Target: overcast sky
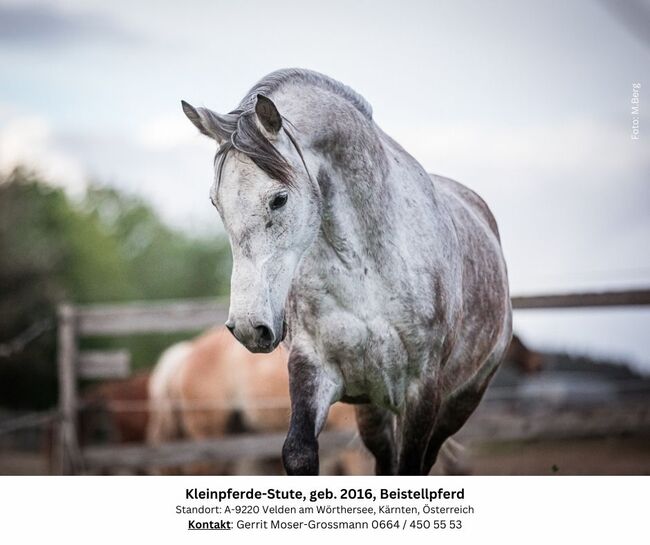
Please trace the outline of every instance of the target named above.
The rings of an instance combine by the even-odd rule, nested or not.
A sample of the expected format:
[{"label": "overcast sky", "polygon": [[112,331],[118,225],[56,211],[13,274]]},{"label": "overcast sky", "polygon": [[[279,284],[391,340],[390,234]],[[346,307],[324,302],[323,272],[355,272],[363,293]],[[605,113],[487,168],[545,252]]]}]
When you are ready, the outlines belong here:
[{"label": "overcast sky", "polygon": [[[352,86],[372,103],[375,120],[431,171],[455,178],[479,192],[491,206],[499,223],[514,293],[523,293],[650,285],[650,49],[650,6],[642,0],[635,1],[642,8],[619,13],[596,1],[548,2],[391,1],[153,2],[74,0],[39,2],[0,0],[0,171],[25,163],[78,195],[90,178],[144,195],[171,223],[189,230],[220,230],[219,218],[208,202],[214,144],[200,136],[180,112],[180,98],[224,112],[233,108],[253,82],[276,68],[296,66],[319,70]],[[650,370],[650,310],[623,310],[518,312],[515,326],[532,345],[627,357]],[[641,139],[632,141],[631,97],[634,82],[641,82]]]}]

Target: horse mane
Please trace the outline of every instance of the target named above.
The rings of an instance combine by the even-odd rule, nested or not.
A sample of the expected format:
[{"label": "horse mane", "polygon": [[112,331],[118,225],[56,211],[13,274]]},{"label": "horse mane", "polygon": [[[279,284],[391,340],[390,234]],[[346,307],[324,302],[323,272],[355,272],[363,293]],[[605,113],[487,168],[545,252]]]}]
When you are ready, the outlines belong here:
[{"label": "horse mane", "polygon": [[[272,178],[290,186],[293,182],[293,172],[290,164],[260,130],[255,120],[255,102],[260,94],[268,97],[285,85],[297,83],[314,86],[331,92],[347,100],[368,120],[372,120],[372,107],[362,96],[349,87],[325,75],[306,69],[291,68],[278,70],[269,74],[256,83],[239,103],[238,107],[227,114],[218,116],[220,135],[226,140],[215,155],[215,165],[218,161],[217,174],[217,184],[221,178],[222,169],[229,151],[233,149],[245,154],[263,171]],[[301,152],[294,137],[287,128],[287,124],[291,125],[290,121],[283,118],[283,128],[301,156]]]},{"label": "horse mane", "polygon": [[283,86],[290,83],[301,83],[327,90],[347,100],[368,119],[372,119],[372,108],[365,98],[348,86],[326,75],[308,69],[290,68],[275,71],[264,77],[252,87],[240,103],[239,108],[243,110],[253,107],[257,94],[268,96]]}]

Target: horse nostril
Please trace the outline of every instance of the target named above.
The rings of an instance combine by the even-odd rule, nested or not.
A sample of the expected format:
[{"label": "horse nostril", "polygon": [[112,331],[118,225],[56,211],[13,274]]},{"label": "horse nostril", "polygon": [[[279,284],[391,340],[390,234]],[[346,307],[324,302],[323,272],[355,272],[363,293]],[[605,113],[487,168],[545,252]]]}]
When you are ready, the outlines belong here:
[{"label": "horse nostril", "polygon": [[274,336],[270,328],[264,325],[255,326],[255,330],[257,335],[257,339],[259,344],[267,346],[273,344]]}]

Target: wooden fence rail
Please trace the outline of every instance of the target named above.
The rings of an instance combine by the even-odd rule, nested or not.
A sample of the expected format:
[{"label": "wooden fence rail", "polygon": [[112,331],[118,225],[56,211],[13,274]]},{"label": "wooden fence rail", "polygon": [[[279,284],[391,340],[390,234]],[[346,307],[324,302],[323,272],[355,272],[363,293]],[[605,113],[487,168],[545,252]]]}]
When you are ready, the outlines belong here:
[{"label": "wooden fence rail", "polygon": [[[90,473],[116,469],[143,470],[174,466],[184,466],[201,462],[234,462],[249,459],[261,460],[279,458],[286,433],[267,433],[265,434],[246,434],[201,441],[176,441],[157,445],[92,447],[84,450],[82,465],[85,471]],[[330,431],[322,433],[319,439],[321,457],[326,456],[330,453],[335,453],[352,446],[358,446],[356,433],[344,431]]]},{"label": "wooden fence rail", "polygon": [[516,296],[511,297],[513,309],[525,310],[530,309],[550,309],[596,307],[635,306],[650,305],[650,289],[639,289],[636,290],[572,293],[544,295]]},{"label": "wooden fence rail", "polygon": [[[143,460],[160,460],[166,463],[173,458],[174,447],[184,460],[194,461],[204,457],[233,456],[243,448],[248,448],[255,452],[279,451],[278,438],[264,437],[259,441],[248,438],[235,449],[235,439],[218,441],[220,446],[201,446],[197,452],[190,446],[162,447],[130,447],[118,455],[115,450],[128,447],[116,447],[111,450],[86,449],[83,453],[79,450],[75,426],[77,408],[77,384],[79,376],[96,378],[122,376],[129,372],[129,355],[118,351],[85,353],[78,350],[79,337],[200,331],[225,321],[227,316],[227,301],[214,299],[191,300],[82,306],[62,305],[59,309],[58,351],[59,403],[60,424],[59,429],[59,452],[62,474],[77,472],[83,464],[101,466],[111,459],[123,462],[126,466],[135,467]],[[650,289],[519,296],[512,297],[513,308],[519,310],[650,305]],[[535,415],[535,426],[529,422],[513,420],[504,414],[484,422],[482,427],[494,433],[497,419],[510,422],[509,430],[519,437],[530,435],[530,429],[540,425],[543,434],[544,426],[538,423],[549,415]],[[550,419],[576,433],[585,426],[585,418],[565,415],[556,415]],[[592,416],[591,421],[611,422],[611,427],[622,427],[623,420],[612,420],[606,411]],[[645,411],[632,411],[630,418],[645,427],[649,416]]]},{"label": "wooden fence rail", "polygon": [[228,300],[218,299],[195,299],[158,302],[137,302],[121,304],[84,306],[76,308],[78,334],[82,336],[109,336],[139,334],[185,332],[198,331],[227,321]]}]

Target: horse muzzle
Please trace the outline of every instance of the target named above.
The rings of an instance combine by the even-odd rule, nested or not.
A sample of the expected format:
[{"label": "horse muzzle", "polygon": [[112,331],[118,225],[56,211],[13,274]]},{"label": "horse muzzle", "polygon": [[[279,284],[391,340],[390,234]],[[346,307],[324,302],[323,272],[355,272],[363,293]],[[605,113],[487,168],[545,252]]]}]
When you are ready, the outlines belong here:
[{"label": "horse muzzle", "polygon": [[225,326],[242,345],[248,350],[253,353],[269,353],[273,351],[286,336],[286,323],[282,319],[279,333],[276,333],[274,329],[270,325],[260,321],[254,321],[244,320],[249,323],[245,323],[240,328],[235,320],[230,319],[226,322]]}]

